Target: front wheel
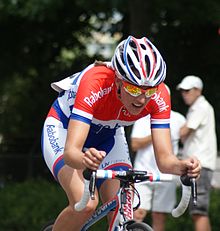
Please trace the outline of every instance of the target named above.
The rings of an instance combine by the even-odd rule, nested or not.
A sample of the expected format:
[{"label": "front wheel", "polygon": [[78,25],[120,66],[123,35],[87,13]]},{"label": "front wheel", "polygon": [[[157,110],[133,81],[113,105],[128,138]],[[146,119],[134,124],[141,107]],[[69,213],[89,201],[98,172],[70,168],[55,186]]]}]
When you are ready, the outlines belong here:
[{"label": "front wheel", "polygon": [[52,231],[53,225],[54,225],[54,221],[49,221],[49,222],[45,224],[41,230],[42,231]]},{"label": "front wheel", "polygon": [[127,225],[126,230],[129,231],[153,231],[153,229],[148,225],[142,222],[137,222]]}]

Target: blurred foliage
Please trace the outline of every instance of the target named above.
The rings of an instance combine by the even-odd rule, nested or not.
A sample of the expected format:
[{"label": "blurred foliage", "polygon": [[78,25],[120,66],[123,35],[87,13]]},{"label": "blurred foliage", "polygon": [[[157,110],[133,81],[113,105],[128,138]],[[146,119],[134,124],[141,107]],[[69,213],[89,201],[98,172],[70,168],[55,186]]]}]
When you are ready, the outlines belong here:
[{"label": "blurred foliage", "polygon": [[[10,0],[10,1],[0,1],[0,29],[1,37],[0,50],[1,56],[0,67],[1,71],[0,108],[0,130],[7,147],[13,142],[22,143],[26,139],[30,139],[30,146],[26,147],[28,153],[33,148],[33,144],[39,143],[34,147],[40,149],[40,135],[44,119],[48,111],[49,107],[56,95],[50,87],[51,82],[65,77],[82,69],[99,57],[89,57],[86,51],[85,43],[82,39],[91,37],[91,31],[98,30],[102,30],[102,22],[106,20],[113,14],[112,4],[107,4],[103,1],[98,1],[94,11],[92,6],[93,2],[83,1],[59,0],[55,1],[49,0]],[[99,22],[99,27],[91,22],[93,17],[96,17]],[[102,14],[102,8],[105,8]]]},{"label": "blurred foliage", "polygon": [[40,230],[40,227],[47,221],[57,216],[62,209],[67,203],[65,195],[62,189],[57,184],[48,182],[44,180],[37,179],[33,181],[29,181],[20,184],[16,183],[12,183],[6,186],[0,190],[0,199],[1,203],[0,216],[0,224],[1,230],[8,231],[35,231]]}]

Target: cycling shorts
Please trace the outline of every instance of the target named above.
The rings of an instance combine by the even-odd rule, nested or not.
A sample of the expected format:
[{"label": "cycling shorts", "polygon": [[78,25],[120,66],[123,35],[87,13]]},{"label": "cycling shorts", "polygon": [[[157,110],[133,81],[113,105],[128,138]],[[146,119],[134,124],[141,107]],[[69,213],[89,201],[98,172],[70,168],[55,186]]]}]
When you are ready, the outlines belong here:
[{"label": "cycling shorts", "polygon": [[[49,169],[53,175],[56,180],[58,180],[57,176],[61,168],[65,165],[63,157],[64,148],[67,134],[67,129],[63,127],[63,123],[53,117],[47,117],[44,124],[41,143],[43,155],[45,161]],[[103,150],[109,150],[106,156],[103,160],[99,167],[101,169],[126,170],[130,169],[132,166],[129,154],[128,147],[125,136],[124,128],[120,127],[122,128],[118,128],[112,138],[113,138],[114,142],[111,142],[111,148],[109,148],[109,139],[104,143],[102,144]],[[99,186],[103,181],[98,181],[97,185]],[[96,148],[96,147],[97,146],[90,146]],[[105,145],[107,146],[105,149]]]}]

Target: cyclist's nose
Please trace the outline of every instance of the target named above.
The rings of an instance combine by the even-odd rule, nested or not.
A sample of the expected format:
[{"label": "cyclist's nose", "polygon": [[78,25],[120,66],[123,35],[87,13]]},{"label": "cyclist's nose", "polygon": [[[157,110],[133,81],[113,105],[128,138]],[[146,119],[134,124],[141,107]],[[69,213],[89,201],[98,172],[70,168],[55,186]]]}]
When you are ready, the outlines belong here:
[{"label": "cyclist's nose", "polygon": [[136,98],[136,102],[138,102],[144,104],[150,100],[150,98],[147,98],[143,92],[142,94],[137,97]]}]

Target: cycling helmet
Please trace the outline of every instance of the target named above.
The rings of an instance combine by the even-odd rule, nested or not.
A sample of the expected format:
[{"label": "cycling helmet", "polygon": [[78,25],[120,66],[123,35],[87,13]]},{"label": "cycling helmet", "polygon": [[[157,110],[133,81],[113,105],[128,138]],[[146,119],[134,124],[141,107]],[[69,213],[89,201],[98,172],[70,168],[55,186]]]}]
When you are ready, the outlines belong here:
[{"label": "cycling helmet", "polygon": [[153,87],[158,85],[163,82],[166,76],[166,65],[161,55],[155,46],[145,37],[139,39],[129,36],[127,39],[122,41],[116,48],[114,55],[112,59],[112,66],[115,71],[118,77],[134,85],[139,86],[144,86]]}]

